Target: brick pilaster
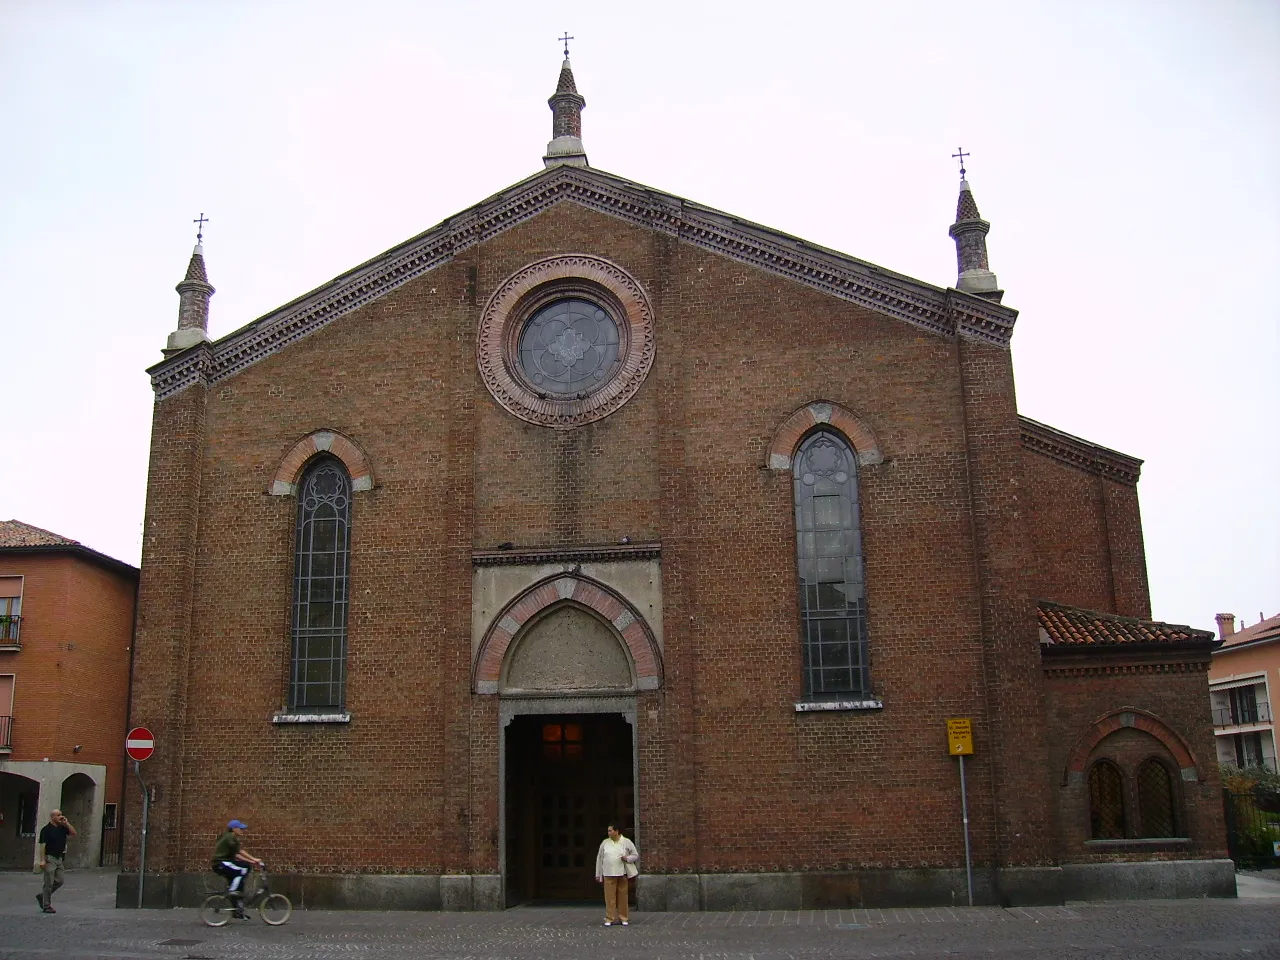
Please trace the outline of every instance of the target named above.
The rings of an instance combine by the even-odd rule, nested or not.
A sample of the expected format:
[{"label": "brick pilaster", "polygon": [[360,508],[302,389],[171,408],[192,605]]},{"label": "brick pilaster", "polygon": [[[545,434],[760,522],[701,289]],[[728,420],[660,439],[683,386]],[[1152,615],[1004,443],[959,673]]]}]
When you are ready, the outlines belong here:
[{"label": "brick pilaster", "polygon": [[[969,476],[977,586],[981,605],[983,652],[993,783],[997,867],[1052,863],[1053,849],[1042,672],[1031,579],[1033,555],[1025,513],[1029,506],[1023,487],[1019,426],[1010,353],[996,346],[961,338],[958,347]],[[972,815],[977,820],[985,814],[975,809]]]},{"label": "brick pilaster", "polygon": [[698,606],[696,576],[698,547],[691,537],[690,510],[694,509],[686,447],[696,412],[690,408],[689,383],[694,362],[687,347],[690,334],[685,325],[688,306],[684,290],[677,280],[689,268],[681,262],[688,252],[672,239],[655,233],[651,239],[653,262],[650,291],[656,308],[659,343],[650,390],[656,391],[660,429],[657,441],[658,479],[660,495],[659,532],[663,544],[662,577],[664,616],[664,680],[660,694],[638,701],[639,755],[638,813],[650,872],[695,872],[700,864],[698,786],[701,750],[696,706],[698,662],[697,634],[708,627],[693,620]]},{"label": "brick pilaster", "polygon": [[[157,794],[149,812],[146,872],[164,873],[179,869],[179,839],[181,835],[182,747],[185,737],[187,674],[199,524],[202,462],[205,442],[207,385],[201,382],[155,404],[149,468],[136,636],[133,653],[133,676],[130,724],[148,726],[156,737],[156,752],[142,764],[142,776]],[[125,871],[138,870],[142,798],[130,766],[125,794],[125,836],[122,860]]]}]

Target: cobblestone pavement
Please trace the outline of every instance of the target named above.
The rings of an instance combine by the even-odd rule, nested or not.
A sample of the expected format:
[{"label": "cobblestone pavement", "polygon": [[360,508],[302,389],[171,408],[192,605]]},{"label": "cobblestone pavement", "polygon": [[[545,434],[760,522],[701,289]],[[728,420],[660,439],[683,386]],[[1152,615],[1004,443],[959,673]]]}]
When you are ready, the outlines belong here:
[{"label": "cobblestone pavement", "polygon": [[599,908],[517,908],[501,913],[439,913],[298,911],[284,927],[270,928],[257,920],[217,930],[202,926],[194,910],[114,910],[114,873],[74,870],[55,899],[57,915],[41,915],[35,900],[39,880],[28,873],[0,873],[0,960],[63,958],[70,960],[139,960],[162,957],[184,960],[238,960],[242,958],[400,960],[526,960],[533,957],[572,960],[823,960],[827,958],[1081,958],[1186,960],[1214,957],[1280,958],[1280,903],[1273,899],[1129,902],[1015,909],[989,907],[840,911],[634,914],[629,928],[603,928]]}]

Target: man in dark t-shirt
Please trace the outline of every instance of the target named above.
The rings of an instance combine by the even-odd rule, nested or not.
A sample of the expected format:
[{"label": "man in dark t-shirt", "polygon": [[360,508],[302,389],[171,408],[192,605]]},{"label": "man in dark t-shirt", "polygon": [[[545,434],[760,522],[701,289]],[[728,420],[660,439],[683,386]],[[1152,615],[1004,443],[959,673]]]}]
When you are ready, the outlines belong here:
[{"label": "man in dark t-shirt", "polygon": [[51,812],[50,821],[43,826],[38,838],[40,852],[38,861],[43,873],[43,888],[37,899],[43,911],[51,914],[56,912],[51,903],[52,894],[64,884],[63,864],[68,836],[77,836],[77,832],[60,810],[55,809]]},{"label": "man in dark t-shirt", "polygon": [[241,845],[241,839],[248,828],[246,824],[235,818],[228,823],[227,830],[220,836],[216,844],[212,860],[213,871],[229,880],[228,894],[235,908],[235,917],[242,919],[248,919],[242,908],[244,879],[253,865],[262,865],[263,861],[249,854]]}]

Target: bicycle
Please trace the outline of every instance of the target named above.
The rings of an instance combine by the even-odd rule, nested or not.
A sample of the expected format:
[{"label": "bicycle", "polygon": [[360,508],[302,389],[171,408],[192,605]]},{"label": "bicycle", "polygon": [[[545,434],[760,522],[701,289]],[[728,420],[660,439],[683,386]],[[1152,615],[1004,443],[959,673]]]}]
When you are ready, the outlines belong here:
[{"label": "bicycle", "polygon": [[[282,893],[272,893],[264,864],[252,872],[258,876],[257,888],[252,894],[246,893],[242,904],[245,910],[256,908],[262,920],[269,925],[277,926],[286,923],[291,917],[293,906],[288,897]],[[217,892],[207,897],[200,908],[200,919],[208,926],[221,927],[234,917],[235,905],[227,892]]]}]

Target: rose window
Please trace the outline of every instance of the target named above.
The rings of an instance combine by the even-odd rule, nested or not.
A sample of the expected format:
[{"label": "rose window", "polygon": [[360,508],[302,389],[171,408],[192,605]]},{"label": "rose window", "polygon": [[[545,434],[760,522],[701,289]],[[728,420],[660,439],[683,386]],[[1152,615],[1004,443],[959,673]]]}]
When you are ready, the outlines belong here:
[{"label": "rose window", "polygon": [[585,299],[571,298],[556,301],[540,309],[529,318],[520,334],[518,346],[518,361],[522,374],[538,391],[561,396],[590,392],[609,376],[618,361],[620,339],[618,325],[605,309]]},{"label": "rose window", "polygon": [[618,265],[589,254],[555,255],[526,265],[502,281],[489,299],[480,318],[476,351],[479,375],[496,402],[509,413],[528,422],[556,429],[571,429],[611,416],[638,393],[652,366],[655,354],[654,313],[640,284]]}]

